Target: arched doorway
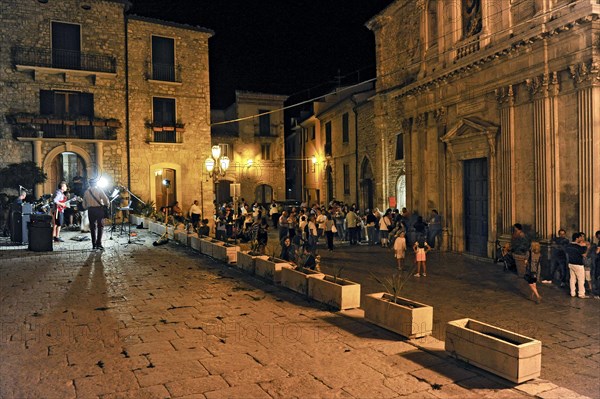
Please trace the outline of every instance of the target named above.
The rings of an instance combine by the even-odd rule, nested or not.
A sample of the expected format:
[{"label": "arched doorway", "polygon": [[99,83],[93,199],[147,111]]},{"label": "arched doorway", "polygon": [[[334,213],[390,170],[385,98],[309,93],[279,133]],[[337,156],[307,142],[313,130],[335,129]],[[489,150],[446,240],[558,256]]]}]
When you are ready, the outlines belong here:
[{"label": "arched doorway", "polygon": [[406,175],[403,174],[398,177],[396,184],[396,199],[397,209],[401,209],[406,206]]},{"label": "arched doorway", "polygon": [[157,209],[170,206],[177,200],[177,179],[176,170],[169,168],[164,168],[159,170],[155,171],[155,202]]},{"label": "arched doorway", "polygon": [[334,191],[334,180],[333,176],[332,167],[328,164],[325,171],[326,176],[327,192],[327,196],[326,200],[328,204],[330,202],[335,198]]},{"label": "arched doorway", "polygon": [[368,158],[364,158],[361,168],[360,191],[361,189],[361,203],[363,209],[373,209],[374,203],[374,183],[372,167]]},{"label": "arched doorway", "polygon": [[50,168],[47,170],[48,174],[48,181],[53,189],[56,189],[60,181],[66,181],[70,191],[72,191],[74,187],[73,181],[77,178],[84,183],[87,182],[87,166],[84,159],[75,152],[65,151],[58,154],[52,161]]},{"label": "arched doorway", "polygon": [[264,206],[269,204],[272,203],[273,199],[273,190],[271,186],[266,184],[262,184],[262,185],[257,186],[255,190],[255,201]]}]

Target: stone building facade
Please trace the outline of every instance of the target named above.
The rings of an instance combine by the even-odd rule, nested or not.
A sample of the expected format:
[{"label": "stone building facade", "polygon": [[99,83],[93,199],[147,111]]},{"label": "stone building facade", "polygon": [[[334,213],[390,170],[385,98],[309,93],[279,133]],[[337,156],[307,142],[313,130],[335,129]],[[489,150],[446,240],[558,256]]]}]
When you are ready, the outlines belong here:
[{"label": "stone building facade", "polygon": [[310,204],[326,204],[334,199],[349,204],[355,204],[361,209],[372,207],[376,204],[375,179],[375,168],[379,166],[373,152],[375,148],[373,120],[373,102],[368,100],[374,93],[372,83],[363,83],[358,85],[338,88],[312,104],[312,111],[298,119],[294,128],[301,150],[300,162],[301,199]]},{"label": "stone building facade", "polygon": [[[236,101],[225,110],[211,110],[212,120],[212,145],[221,146],[221,155],[226,155],[230,161],[228,170],[215,184],[216,201],[220,203],[231,200],[234,196],[231,190],[231,184],[240,184],[239,197],[250,203],[255,201],[266,205],[275,200],[282,200],[286,199],[285,182],[285,146],[283,106],[287,96],[243,91],[236,91]],[[208,175],[204,179],[208,181]]]},{"label": "stone building facade", "polygon": [[496,239],[509,237],[513,223],[522,223],[530,234],[544,241],[564,227],[568,233],[583,231],[589,236],[600,227],[600,150],[600,6],[595,1],[583,0],[471,1],[397,0],[366,24],[375,34],[378,79],[375,98],[375,125],[382,144],[378,149],[383,168],[377,176],[377,190],[383,200],[404,195],[399,189],[404,181],[407,207],[425,216],[435,207],[443,216],[447,249],[491,257]]},{"label": "stone building facade", "polygon": [[[35,188],[35,196],[53,192],[59,180],[71,181],[77,175],[87,178],[101,175],[107,177],[113,186],[125,186],[144,201],[152,201],[158,205],[169,205],[177,199],[185,209],[195,198],[212,195],[209,186],[203,194],[200,187],[204,155],[210,153],[208,49],[208,40],[214,32],[206,29],[128,15],[129,2],[122,0],[23,0],[3,0],[0,32],[2,39],[0,63],[2,95],[0,99],[0,166],[32,160],[48,174],[47,182]],[[169,188],[162,184],[166,176],[170,182]]]}]

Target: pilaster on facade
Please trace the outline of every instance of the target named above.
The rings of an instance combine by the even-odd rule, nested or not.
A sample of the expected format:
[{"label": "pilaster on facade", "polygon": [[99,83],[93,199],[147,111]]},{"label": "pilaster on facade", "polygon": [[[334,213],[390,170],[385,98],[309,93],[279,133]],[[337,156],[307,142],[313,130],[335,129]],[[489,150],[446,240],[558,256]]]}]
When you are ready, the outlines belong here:
[{"label": "pilaster on facade", "polygon": [[532,147],[534,151],[533,156],[533,165],[535,186],[534,191],[534,207],[535,229],[538,236],[543,239],[549,239],[559,229],[560,213],[559,182],[557,144],[558,118],[557,114],[559,85],[557,72],[540,75],[526,80],[526,84],[531,94],[534,107],[533,122],[534,133]]},{"label": "pilaster on facade", "polygon": [[600,118],[600,65],[596,63],[582,63],[575,65],[571,65],[569,69],[577,90],[578,150],[578,158],[579,216],[580,230],[591,236],[600,224],[600,185],[596,183],[600,180],[600,157],[596,154],[600,154],[600,128],[599,124]]},{"label": "pilaster on facade", "polygon": [[514,175],[514,166],[512,160],[512,155],[514,151],[514,108],[515,104],[513,86],[509,85],[496,89],[496,95],[499,107],[500,133],[499,160],[498,164],[499,176],[499,181],[500,201],[499,205],[501,225],[499,229],[503,235],[509,235],[511,232],[511,227],[515,218],[515,209],[513,205],[515,202],[515,194],[513,177]]}]

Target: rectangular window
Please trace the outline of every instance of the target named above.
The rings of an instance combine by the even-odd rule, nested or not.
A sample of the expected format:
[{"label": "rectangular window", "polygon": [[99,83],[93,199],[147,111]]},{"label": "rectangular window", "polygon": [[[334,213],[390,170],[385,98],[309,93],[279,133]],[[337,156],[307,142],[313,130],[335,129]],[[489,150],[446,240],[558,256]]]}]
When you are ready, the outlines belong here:
[{"label": "rectangular window", "polygon": [[232,144],[220,143],[218,144],[221,150],[221,156],[227,156],[230,160],[231,162],[233,159],[233,148]]},{"label": "rectangular window", "polygon": [[174,39],[156,36],[152,36],[152,80],[170,81],[172,82],[176,81],[175,72],[175,47]]},{"label": "rectangular window", "polygon": [[45,115],[55,115],[65,117],[72,117],[83,116],[91,118],[94,117],[94,99],[92,93],[86,93],[67,91],[40,90],[40,114]]},{"label": "rectangular window", "polygon": [[343,176],[344,194],[346,195],[350,194],[350,167],[348,164],[344,164],[343,167]]},{"label": "rectangular window", "polygon": [[54,68],[71,69],[80,69],[81,65],[81,38],[80,25],[76,24],[63,23],[59,22],[52,22],[52,65]]},{"label": "rectangular window", "polygon": [[311,126],[311,140],[315,140],[316,136],[316,128],[313,124],[313,126]]},{"label": "rectangular window", "polygon": [[175,105],[176,107],[175,99],[169,98],[165,98],[153,97],[153,118],[155,124],[161,124],[164,126],[175,126]]},{"label": "rectangular window", "polygon": [[[270,136],[271,120],[271,115],[269,114],[259,115],[259,135],[262,136]],[[259,114],[261,114],[269,112],[269,110],[258,110]]]},{"label": "rectangular window", "polygon": [[396,155],[395,159],[398,160],[403,160],[404,158],[404,151],[403,134],[399,134],[397,135],[396,146]]},{"label": "rectangular window", "polygon": [[302,137],[305,143],[306,142],[308,141],[308,133],[306,128],[303,128],[302,131]]},{"label": "rectangular window", "polygon": [[261,159],[266,161],[270,161],[271,159],[271,145],[269,144],[262,144],[261,147]]},{"label": "rectangular window", "polygon": [[342,139],[343,143],[349,143],[349,114],[345,112],[342,116]]}]

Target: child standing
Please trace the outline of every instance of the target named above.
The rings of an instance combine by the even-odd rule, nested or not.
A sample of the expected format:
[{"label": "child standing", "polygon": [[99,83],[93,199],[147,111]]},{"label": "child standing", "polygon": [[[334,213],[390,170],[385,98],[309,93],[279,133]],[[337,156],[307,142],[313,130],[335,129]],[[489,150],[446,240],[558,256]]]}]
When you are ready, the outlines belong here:
[{"label": "child standing", "polygon": [[406,248],[406,244],[405,233],[404,231],[400,231],[396,238],[394,242],[394,247],[395,257],[397,261],[397,266],[398,270],[402,271],[403,267],[403,263],[405,258]]},{"label": "child standing", "polygon": [[420,235],[418,240],[414,243],[413,249],[416,255],[417,271],[414,275],[414,277],[421,277],[420,271],[422,267],[423,271],[422,276],[426,278],[426,253],[431,249],[425,240],[424,235]]}]

